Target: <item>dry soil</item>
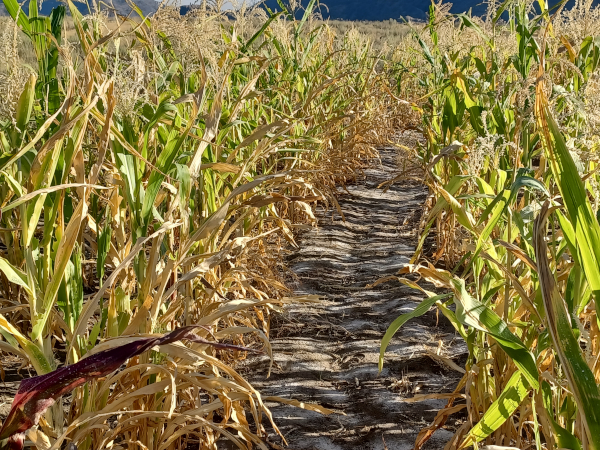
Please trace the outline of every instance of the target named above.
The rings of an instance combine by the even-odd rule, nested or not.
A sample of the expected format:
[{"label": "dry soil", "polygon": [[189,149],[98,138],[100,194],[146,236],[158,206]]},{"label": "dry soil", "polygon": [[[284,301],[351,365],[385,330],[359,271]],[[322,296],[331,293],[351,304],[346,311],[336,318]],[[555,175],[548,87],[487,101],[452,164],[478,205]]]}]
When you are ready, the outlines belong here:
[{"label": "dry soil", "polygon": [[[320,211],[319,228],[302,235],[299,240],[300,249],[291,255],[288,265],[298,278],[293,287],[295,295],[318,294],[324,299],[320,304],[301,304],[290,307],[277,321],[271,334],[275,360],[273,373],[266,379],[268,358],[251,360],[247,377],[265,395],[274,395],[323,405],[341,413],[326,416],[286,405],[270,404],[276,421],[292,450],[340,450],[353,449],[400,450],[412,448],[418,431],[430,423],[445,402],[433,400],[417,403],[403,402],[416,394],[451,391],[462,375],[437,363],[428,355],[442,347],[443,354],[453,357],[458,363],[466,351],[449,323],[432,311],[407,323],[388,346],[383,372],[378,372],[378,359],[381,339],[390,323],[399,315],[411,311],[423,297],[418,292],[393,281],[370,288],[365,287],[383,276],[394,274],[408,262],[414,251],[416,240],[415,227],[427,195],[423,185],[395,184],[386,193],[377,186],[397,173],[397,155],[393,149],[380,150],[380,157],[357,183],[340,192],[339,200],[345,221],[336,213]],[[425,449],[441,449],[452,435],[450,426],[435,433]],[[283,444],[272,432],[269,440]]]}]

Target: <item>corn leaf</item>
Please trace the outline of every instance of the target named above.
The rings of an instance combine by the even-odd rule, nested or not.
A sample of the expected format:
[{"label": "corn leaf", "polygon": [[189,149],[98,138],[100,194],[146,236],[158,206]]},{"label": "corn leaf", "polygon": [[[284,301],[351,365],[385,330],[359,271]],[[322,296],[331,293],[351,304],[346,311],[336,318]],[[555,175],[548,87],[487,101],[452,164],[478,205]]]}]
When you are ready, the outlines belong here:
[{"label": "corn leaf", "polygon": [[29,35],[31,31],[31,28],[29,22],[29,18],[21,8],[20,3],[16,0],[3,0],[6,9],[13,19],[17,21],[17,23],[23,32]]},{"label": "corn leaf", "polygon": [[544,130],[544,147],[546,155],[551,167],[555,182],[557,183],[574,229],[577,246],[581,263],[596,299],[600,301],[600,226],[594,214],[583,183],[576,166],[557,125],[546,106],[538,106],[538,118]]},{"label": "corn leaf", "polygon": [[503,391],[498,398],[487,410],[479,422],[471,429],[459,448],[460,449],[470,446],[485,439],[502,425],[513,414],[530,391],[529,385],[525,376],[522,372],[516,371],[512,376],[506,385]]},{"label": "corn leaf", "polygon": [[[31,74],[23,89],[18,101],[16,111],[16,125],[18,130],[21,135],[25,131],[31,117],[35,95],[35,88],[37,77],[35,74]],[[18,145],[19,141],[14,143]]]},{"label": "corn leaf", "polygon": [[438,187],[439,192],[450,206],[452,210],[456,216],[459,223],[464,227],[470,231],[476,233],[475,223],[473,218],[463,205],[460,204],[456,198],[455,198],[448,192],[444,188]]},{"label": "corn leaf", "polygon": [[10,262],[0,256],[0,271],[5,275],[9,282],[16,284],[22,287],[32,296],[32,291],[28,283],[27,274],[10,264]]},{"label": "corn leaf", "polygon": [[[17,448],[22,448],[24,433],[30,428],[37,424],[41,416],[58,398],[79,386],[91,380],[103,377],[116,370],[126,361],[158,345],[164,345],[182,340],[188,340],[193,342],[212,346],[219,349],[227,349],[243,351],[256,351],[249,348],[207,341],[192,332],[199,326],[190,326],[177,329],[165,335],[142,338],[120,346],[96,353],[70,366],[63,367],[47,374],[23,380],[13,401],[9,414],[0,430],[0,440],[8,440],[10,449]],[[22,446],[17,446],[20,441]]]},{"label": "corn leaf", "polygon": [[43,302],[43,310],[40,316],[35,319],[31,335],[33,341],[37,340],[41,335],[45,325],[51,313],[66,267],[69,262],[78,237],[80,228],[85,222],[87,218],[87,202],[81,201],[72,217],[58,246],[54,264],[54,273],[46,289]]},{"label": "corn leaf", "polygon": [[535,222],[534,241],[541,291],[546,313],[547,325],[557,354],[569,383],[570,389],[579,409],[589,442],[589,448],[595,450],[600,449],[600,393],[594,375],[587,363],[577,340],[573,333],[571,318],[567,310],[566,305],[557,288],[549,263],[547,254],[548,250],[545,242],[547,218],[551,211],[546,202]]},{"label": "corn leaf", "polygon": [[548,417],[551,423],[556,438],[556,442],[559,448],[574,450],[581,450],[582,448],[580,441],[571,433],[556,422],[554,418],[554,409],[552,403],[552,389],[550,385],[546,380],[542,384],[542,393],[544,406],[548,413]]},{"label": "corn leaf", "polygon": [[403,314],[396,318],[388,328],[382,340],[380,349],[379,364],[379,369],[380,373],[383,368],[384,357],[386,349],[396,332],[409,320],[423,315],[428,312],[431,307],[438,301],[449,296],[449,294],[442,294],[440,295],[433,296],[424,300],[410,313]]},{"label": "corn leaf", "polygon": [[42,374],[48,373],[52,370],[51,366],[43,352],[39,347],[24,336],[11,324],[6,319],[4,316],[0,315],[0,330],[7,339],[12,344],[17,343],[27,355],[37,373]]},{"label": "corn leaf", "polygon": [[485,332],[495,339],[498,344],[514,362],[523,374],[530,385],[536,390],[539,386],[539,375],[535,358],[531,352],[523,343],[520,339],[511,332],[505,322],[491,309],[469,295],[467,291],[463,280],[453,277],[451,281],[457,302],[457,318],[463,323]]}]

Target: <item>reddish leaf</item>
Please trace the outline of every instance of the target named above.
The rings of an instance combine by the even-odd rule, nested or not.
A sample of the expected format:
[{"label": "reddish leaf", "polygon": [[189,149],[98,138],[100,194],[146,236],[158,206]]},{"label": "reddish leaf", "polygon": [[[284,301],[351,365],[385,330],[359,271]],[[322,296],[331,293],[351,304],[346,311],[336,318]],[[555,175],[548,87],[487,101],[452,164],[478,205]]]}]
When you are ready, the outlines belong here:
[{"label": "reddish leaf", "polygon": [[70,366],[63,367],[44,375],[23,380],[15,397],[9,414],[0,430],[0,448],[5,448],[11,450],[21,450],[23,446],[25,431],[37,424],[40,418],[49,407],[53,405],[58,398],[90,380],[103,377],[116,370],[128,359],[132,358],[157,345],[163,345],[184,339],[198,343],[207,344],[220,349],[230,349],[256,352],[256,350],[238,346],[207,341],[192,332],[199,326],[190,326],[177,329],[161,337],[141,338],[133,342],[111,349],[96,353]]}]

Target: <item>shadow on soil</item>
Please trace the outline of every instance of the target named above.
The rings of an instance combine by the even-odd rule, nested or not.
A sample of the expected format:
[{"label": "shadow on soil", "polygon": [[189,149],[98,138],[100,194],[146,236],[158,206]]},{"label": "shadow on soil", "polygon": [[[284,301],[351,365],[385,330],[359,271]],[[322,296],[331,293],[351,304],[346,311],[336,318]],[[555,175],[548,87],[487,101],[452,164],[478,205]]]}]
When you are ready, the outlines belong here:
[{"label": "shadow on soil", "polygon": [[[370,290],[364,287],[384,276],[394,274],[410,260],[416,244],[415,228],[426,197],[426,189],[420,185],[395,184],[386,193],[376,187],[397,173],[395,150],[380,150],[381,161],[365,172],[365,178],[342,194],[339,199],[346,223],[338,215],[320,214],[320,227],[301,236],[298,251],[291,255],[288,265],[298,278],[293,288],[296,295],[317,294],[325,298],[321,304],[303,304],[290,307],[283,316],[278,317],[271,333],[275,363],[272,375],[267,380],[268,358],[251,360],[245,370],[246,376],[264,396],[271,395],[318,403],[341,413],[325,416],[298,408],[275,404],[270,405],[276,422],[292,450],[309,450],[384,449],[383,437],[389,450],[412,449],[418,431],[429,424],[446,402],[433,400],[417,403],[405,403],[403,399],[419,394],[452,391],[462,375],[439,365],[426,354],[442,347],[445,355],[454,357],[457,363],[466,349],[446,319],[432,311],[407,323],[397,334],[389,346],[383,371],[379,375],[377,366],[381,338],[389,325],[397,316],[414,308],[423,296],[397,282],[383,283]],[[441,449],[452,435],[451,430],[438,430],[427,445],[427,449]],[[270,441],[283,445],[275,433],[270,433]]]}]

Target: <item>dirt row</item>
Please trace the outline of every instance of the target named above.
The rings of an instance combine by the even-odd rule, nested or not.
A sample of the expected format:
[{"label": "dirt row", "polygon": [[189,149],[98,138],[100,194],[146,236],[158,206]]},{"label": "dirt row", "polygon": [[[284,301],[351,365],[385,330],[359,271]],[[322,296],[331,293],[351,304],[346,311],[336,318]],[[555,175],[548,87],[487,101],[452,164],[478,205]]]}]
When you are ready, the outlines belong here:
[{"label": "dirt row", "polygon": [[[290,307],[277,321],[271,335],[275,361],[273,373],[267,379],[268,358],[254,359],[246,369],[247,377],[264,396],[272,395],[320,404],[340,413],[327,416],[286,405],[270,404],[276,421],[292,450],[335,450],[356,449],[399,450],[412,448],[418,431],[430,423],[445,402],[434,400],[417,403],[404,402],[415,394],[451,391],[462,375],[440,364],[429,355],[439,353],[458,359],[465,351],[451,326],[432,311],[406,324],[389,345],[384,370],[379,374],[377,365],[381,339],[390,323],[400,314],[411,311],[423,296],[397,282],[384,283],[370,289],[367,285],[384,276],[394,274],[410,260],[416,244],[415,227],[427,195],[423,185],[394,184],[386,193],[377,186],[397,173],[397,155],[393,149],[380,150],[380,157],[356,184],[341,192],[339,200],[346,221],[336,214],[320,212],[318,229],[303,234],[299,241],[300,249],[291,255],[286,263],[298,279],[293,285],[295,295],[316,294],[324,298],[320,304],[301,304]],[[442,448],[452,435],[452,425],[439,430],[425,448],[432,449]],[[281,446],[282,441],[272,432],[269,439]]]}]

